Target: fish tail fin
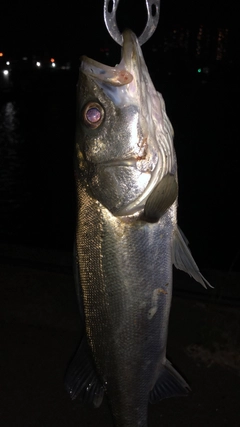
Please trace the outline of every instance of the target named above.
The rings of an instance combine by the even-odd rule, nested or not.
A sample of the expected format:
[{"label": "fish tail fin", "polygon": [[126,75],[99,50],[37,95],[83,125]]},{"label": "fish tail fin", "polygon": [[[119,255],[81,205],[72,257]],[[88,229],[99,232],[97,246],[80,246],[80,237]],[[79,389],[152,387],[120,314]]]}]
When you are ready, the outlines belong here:
[{"label": "fish tail fin", "polygon": [[153,404],[158,402],[163,399],[175,396],[186,396],[191,390],[189,386],[179,373],[175,370],[170,362],[167,359],[166,361],[162,368],[163,368],[157,381],[154,387],[151,391],[149,395],[149,402]]},{"label": "fish tail fin", "polygon": [[78,396],[83,404],[93,404],[94,407],[99,407],[102,402],[104,394],[104,389],[95,372],[94,367],[88,354],[87,347],[87,342],[85,336],[81,342],[81,343],[68,368],[64,379],[65,387],[71,398],[73,400]]},{"label": "fish tail fin", "polygon": [[204,277],[201,273],[188,247],[188,242],[181,230],[177,226],[174,233],[173,248],[172,254],[173,256],[173,263],[177,269],[179,269],[187,273],[203,286],[205,288],[207,288],[206,284],[207,285],[212,288],[214,288],[210,284]]}]

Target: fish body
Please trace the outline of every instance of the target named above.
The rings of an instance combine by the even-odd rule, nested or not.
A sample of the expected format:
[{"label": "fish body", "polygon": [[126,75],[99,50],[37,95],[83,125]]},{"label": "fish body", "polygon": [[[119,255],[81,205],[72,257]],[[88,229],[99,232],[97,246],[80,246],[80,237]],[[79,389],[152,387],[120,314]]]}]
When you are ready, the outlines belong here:
[{"label": "fish body", "polygon": [[163,99],[153,86],[136,35],[127,29],[123,34],[122,60],[118,66],[112,68],[84,57],[80,70],[78,94],[75,167],[78,207],[76,241],[76,262],[77,290],[85,331],[78,351],[69,367],[66,377],[66,386],[72,398],[80,396],[81,400],[99,406],[105,393],[108,398],[116,427],[147,427],[147,411],[149,402],[154,403],[165,397],[188,394],[189,386],[166,359],[167,334],[172,292],[172,264],[187,272],[203,285],[205,281],[193,259],[182,234],[177,227],[177,163],[173,143],[173,129],[167,116]]}]

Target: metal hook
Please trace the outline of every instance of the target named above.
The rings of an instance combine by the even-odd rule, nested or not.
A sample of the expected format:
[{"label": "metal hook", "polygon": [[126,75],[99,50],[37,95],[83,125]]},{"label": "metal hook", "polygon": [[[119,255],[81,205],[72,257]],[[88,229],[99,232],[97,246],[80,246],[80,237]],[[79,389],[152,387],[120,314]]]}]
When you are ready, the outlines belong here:
[{"label": "metal hook", "polygon": [[[121,47],[123,43],[122,36],[118,28],[116,20],[116,13],[119,2],[119,0],[104,0],[104,18],[105,24],[110,35]],[[160,12],[160,0],[146,0],[147,15],[148,15],[147,23],[143,31],[138,40],[140,45],[144,44],[153,34],[158,24]],[[109,9],[111,5],[111,10]]]}]

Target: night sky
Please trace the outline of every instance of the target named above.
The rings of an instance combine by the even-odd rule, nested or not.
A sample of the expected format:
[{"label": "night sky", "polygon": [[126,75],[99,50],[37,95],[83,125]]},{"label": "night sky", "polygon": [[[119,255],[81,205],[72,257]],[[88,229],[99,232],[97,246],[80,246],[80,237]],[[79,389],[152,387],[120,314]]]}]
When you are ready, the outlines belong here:
[{"label": "night sky", "polygon": [[[103,17],[103,0],[80,1],[76,2],[72,0],[61,2],[54,0],[47,2],[5,1],[1,1],[0,50],[7,51],[12,54],[43,53],[56,54],[69,57],[86,53],[86,48],[96,49],[109,43],[110,39],[105,27]],[[228,27],[234,34],[234,38],[237,37],[237,3],[233,0],[203,0],[199,1],[183,0],[162,0],[160,8],[160,20],[158,28],[154,37],[156,42],[161,38],[162,32],[175,25],[182,25],[190,28],[202,23],[212,27]],[[131,27],[137,34],[142,31],[146,16],[144,0],[121,0],[118,9],[118,20],[120,29]]]}]

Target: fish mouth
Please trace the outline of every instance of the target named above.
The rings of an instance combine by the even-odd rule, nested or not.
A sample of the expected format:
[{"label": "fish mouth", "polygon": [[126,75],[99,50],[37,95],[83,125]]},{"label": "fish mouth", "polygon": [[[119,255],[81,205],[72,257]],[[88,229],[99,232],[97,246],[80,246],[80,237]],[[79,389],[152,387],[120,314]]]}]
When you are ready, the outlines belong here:
[{"label": "fish mouth", "polygon": [[100,82],[114,86],[122,86],[127,85],[133,81],[134,77],[130,70],[136,69],[140,69],[141,65],[141,57],[143,60],[143,55],[136,36],[130,29],[125,29],[122,35],[123,39],[123,43],[121,51],[121,62],[114,67],[109,66],[87,57],[88,56],[81,56],[81,71],[93,78],[98,80],[100,85]]},{"label": "fish mouth", "polygon": [[127,70],[120,66],[120,64],[115,67],[108,66],[85,56],[82,57],[81,69],[84,73],[93,78],[98,80],[98,83],[101,84],[101,82],[107,84],[114,86],[123,86],[130,83],[133,79],[133,77]]},{"label": "fish mouth", "polygon": [[116,106],[121,107],[131,104],[136,101],[136,96],[138,99],[139,90],[139,86],[141,83],[141,69],[146,68],[146,65],[136,36],[131,30],[127,29],[122,33],[123,43],[121,51],[121,62],[114,67],[106,65],[85,56],[82,56],[80,70],[89,77],[93,79],[98,85],[113,102]]}]

